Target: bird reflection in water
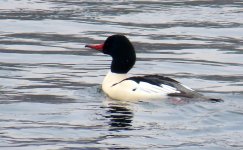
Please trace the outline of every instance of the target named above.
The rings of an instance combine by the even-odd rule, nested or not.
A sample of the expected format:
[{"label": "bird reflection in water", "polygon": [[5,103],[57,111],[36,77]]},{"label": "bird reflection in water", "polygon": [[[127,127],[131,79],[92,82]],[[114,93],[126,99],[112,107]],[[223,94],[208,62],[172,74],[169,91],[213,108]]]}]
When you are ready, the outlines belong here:
[{"label": "bird reflection in water", "polygon": [[133,112],[129,108],[129,104],[127,104],[116,102],[111,102],[113,103],[108,103],[106,106],[106,113],[105,118],[108,118],[109,120],[109,124],[110,130],[130,130],[132,126],[132,124]]}]

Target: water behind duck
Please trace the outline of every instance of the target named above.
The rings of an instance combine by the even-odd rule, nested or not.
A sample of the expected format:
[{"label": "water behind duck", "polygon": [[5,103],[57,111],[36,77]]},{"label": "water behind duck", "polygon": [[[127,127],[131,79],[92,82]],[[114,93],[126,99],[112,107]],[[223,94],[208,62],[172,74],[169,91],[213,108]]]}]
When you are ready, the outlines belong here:
[{"label": "water behind duck", "polygon": [[[0,143],[1,149],[90,149],[94,148],[103,149],[121,148],[132,149],[242,149],[243,120],[242,115],[243,68],[242,49],[243,34],[242,21],[242,2],[237,0],[232,2],[220,1],[116,1],[91,2],[81,1],[63,1],[51,0],[43,1],[35,0],[12,1],[1,1],[0,30]],[[171,77],[207,95],[224,99],[222,103],[199,102],[195,103],[175,103],[169,100],[122,102],[109,99],[100,91],[100,85],[109,68],[110,58],[98,53],[82,48],[87,43],[98,43],[110,35],[122,33],[128,36],[133,42],[137,51],[137,62],[130,74],[143,75],[157,73]]]}]

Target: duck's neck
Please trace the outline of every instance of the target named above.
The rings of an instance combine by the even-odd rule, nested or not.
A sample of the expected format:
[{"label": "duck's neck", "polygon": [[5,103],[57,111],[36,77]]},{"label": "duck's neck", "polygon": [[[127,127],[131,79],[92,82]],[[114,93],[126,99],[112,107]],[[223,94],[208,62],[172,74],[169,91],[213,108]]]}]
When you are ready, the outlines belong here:
[{"label": "duck's neck", "polygon": [[118,83],[123,80],[127,78],[127,74],[124,74],[114,73],[110,71],[109,71],[107,75],[105,77],[102,84],[103,89],[105,85],[105,87],[110,87],[116,84],[117,83]]},{"label": "duck's neck", "polygon": [[111,72],[119,74],[124,74],[128,73],[129,70],[134,66],[135,62],[135,59],[137,59],[132,57],[132,58],[127,57],[129,58],[121,59],[115,59],[113,58],[111,65]]}]

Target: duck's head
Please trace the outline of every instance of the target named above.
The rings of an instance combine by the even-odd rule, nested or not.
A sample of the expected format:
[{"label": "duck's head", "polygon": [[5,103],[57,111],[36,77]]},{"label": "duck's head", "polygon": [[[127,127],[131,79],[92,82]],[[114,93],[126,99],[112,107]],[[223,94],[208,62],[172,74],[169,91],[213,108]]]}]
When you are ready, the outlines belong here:
[{"label": "duck's head", "polygon": [[112,35],[106,39],[104,43],[100,44],[90,45],[85,45],[85,47],[89,47],[90,48],[95,49],[111,56],[113,60],[112,61],[111,68],[111,72],[116,73],[126,73],[132,68],[135,63],[136,59],[136,56],[134,48],[132,44],[129,40],[128,38],[123,35]]}]

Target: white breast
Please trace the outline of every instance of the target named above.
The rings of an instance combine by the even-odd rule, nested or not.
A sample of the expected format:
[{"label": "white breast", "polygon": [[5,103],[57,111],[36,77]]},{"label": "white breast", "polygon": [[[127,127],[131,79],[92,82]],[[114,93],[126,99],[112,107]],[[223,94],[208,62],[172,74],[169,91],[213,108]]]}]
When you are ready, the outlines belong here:
[{"label": "white breast", "polygon": [[176,93],[180,92],[178,91],[174,88],[167,85],[156,86],[145,82],[140,82],[138,83],[134,81],[130,80],[123,80],[127,78],[127,74],[118,74],[110,72],[106,75],[106,76],[103,82],[102,87],[103,91],[110,97],[113,99],[122,100],[134,100],[149,99],[153,99],[164,98],[170,93]]}]

